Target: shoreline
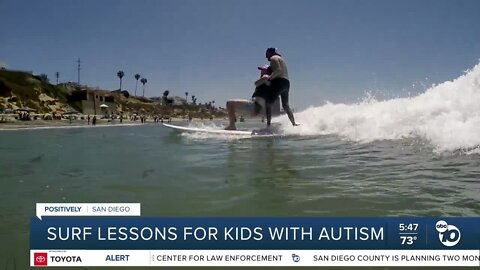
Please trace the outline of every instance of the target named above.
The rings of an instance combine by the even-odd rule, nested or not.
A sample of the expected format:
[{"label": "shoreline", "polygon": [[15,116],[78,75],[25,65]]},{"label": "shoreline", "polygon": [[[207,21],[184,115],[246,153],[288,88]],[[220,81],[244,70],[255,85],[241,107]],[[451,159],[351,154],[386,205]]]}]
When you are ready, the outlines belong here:
[{"label": "shoreline", "polygon": [[[156,123],[154,121],[150,121],[143,123],[139,122],[141,121],[124,120],[121,124],[119,120],[112,121],[108,121],[104,119],[97,120],[97,125],[87,124],[87,121],[81,120],[73,120],[71,124],[68,120],[42,120],[22,121],[18,121],[6,123],[0,123],[0,132],[5,131],[37,130],[54,129],[67,129],[86,128],[90,128],[121,127],[138,126],[154,124],[161,124],[160,122]],[[176,122],[189,121],[181,118],[172,118],[170,122]],[[163,122],[168,123],[167,120]]]},{"label": "shoreline", "polygon": [[0,123],[0,131],[25,130],[53,129],[81,128],[107,127],[124,126],[134,126],[144,124],[139,121],[124,120],[121,124],[119,120],[115,121],[109,121],[105,119],[98,119],[96,125],[88,124],[86,120],[74,120],[71,122],[65,119],[61,120],[42,120],[20,121],[16,121],[4,123]]},{"label": "shoreline", "polygon": [[5,131],[12,131],[33,130],[37,130],[58,129],[66,129],[87,128],[96,128],[115,127],[136,126],[143,125],[141,124],[115,124],[111,125],[98,125],[94,126],[90,125],[68,125],[48,126],[40,126],[16,127],[0,128],[0,132]]},{"label": "shoreline", "polygon": [[83,125],[75,124],[70,124],[66,123],[68,124],[50,125],[20,125],[16,124],[5,126],[0,125],[0,131],[9,131],[32,130],[55,129],[64,129],[87,128],[97,128],[112,127],[137,126],[144,125],[140,123],[121,123],[115,124],[109,123],[105,123],[94,125],[96,126],[92,125],[82,124]]}]

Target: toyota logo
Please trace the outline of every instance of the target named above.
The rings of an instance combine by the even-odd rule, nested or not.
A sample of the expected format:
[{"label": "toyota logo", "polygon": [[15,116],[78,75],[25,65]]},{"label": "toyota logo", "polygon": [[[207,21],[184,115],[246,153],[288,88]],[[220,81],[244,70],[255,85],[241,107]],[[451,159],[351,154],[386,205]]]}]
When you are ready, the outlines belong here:
[{"label": "toyota logo", "polygon": [[47,266],[48,262],[48,254],[47,252],[43,252],[39,253],[35,252],[34,255],[34,266]]}]

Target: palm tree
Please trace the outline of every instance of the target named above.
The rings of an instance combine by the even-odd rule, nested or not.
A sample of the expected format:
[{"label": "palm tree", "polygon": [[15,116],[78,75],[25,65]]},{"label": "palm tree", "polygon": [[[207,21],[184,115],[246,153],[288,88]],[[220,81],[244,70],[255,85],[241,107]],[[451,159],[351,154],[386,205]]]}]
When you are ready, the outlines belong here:
[{"label": "palm tree", "polygon": [[60,73],[58,72],[55,73],[56,79],[56,84],[60,83],[59,82],[59,79]]},{"label": "palm tree", "polygon": [[192,95],[191,97],[193,105],[194,104],[196,104],[196,100],[195,95]]},{"label": "palm tree", "polygon": [[190,93],[186,92],[185,91],[186,101],[187,105],[188,103],[188,94]]},{"label": "palm tree", "polygon": [[167,90],[163,92],[162,100],[164,105],[168,105],[168,100],[169,90]]},{"label": "palm tree", "polygon": [[135,95],[136,96],[138,82],[139,78],[140,80],[141,75],[139,74],[135,74],[134,76],[136,80]]},{"label": "palm tree", "polygon": [[117,72],[117,75],[120,79],[120,91],[122,88],[122,79],[124,76],[124,72],[120,70],[120,71]]},{"label": "palm tree", "polygon": [[144,97],[145,89],[145,84],[147,83],[147,79],[145,78],[143,78],[140,80],[143,85],[143,92],[142,96]]}]

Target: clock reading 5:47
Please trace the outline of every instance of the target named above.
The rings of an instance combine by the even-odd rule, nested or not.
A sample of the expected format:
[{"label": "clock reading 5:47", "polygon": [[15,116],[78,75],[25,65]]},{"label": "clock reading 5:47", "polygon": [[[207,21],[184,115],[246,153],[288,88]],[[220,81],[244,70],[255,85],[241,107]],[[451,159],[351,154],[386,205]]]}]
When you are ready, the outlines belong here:
[{"label": "clock reading 5:47", "polygon": [[406,224],[400,223],[399,226],[399,231],[402,232],[410,231],[411,232],[416,232],[418,227],[418,223],[410,223]]}]

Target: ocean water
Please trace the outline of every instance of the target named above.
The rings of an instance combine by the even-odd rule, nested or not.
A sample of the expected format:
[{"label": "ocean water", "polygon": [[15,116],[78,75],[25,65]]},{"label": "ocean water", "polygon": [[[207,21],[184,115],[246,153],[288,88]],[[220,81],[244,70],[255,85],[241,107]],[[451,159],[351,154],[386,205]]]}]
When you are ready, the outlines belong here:
[{"label": "ocean water", "polygon": [[[406,216],[480,216],[480,66],[476,66],[458,79],[432,87],[419,96],[381,101],[370,100],[356,104],[330,104],[305,110],[296,114],[300,127],[290,127],[285,116],[274,119],[286,136],[271,138],[257,138],[196,134],[180,134],[157,124],[100,128],[48,129],[0,131],[0,269],[28,269],[29,218],[35,215],[35,202],[141,202],[143,216],[309,216],[313,217]],[[221,128],[226,122],[208,122],[190,124],[209,128]],[[238,124],[240,128],[249,129],[263,125],[257,121]]]}]

